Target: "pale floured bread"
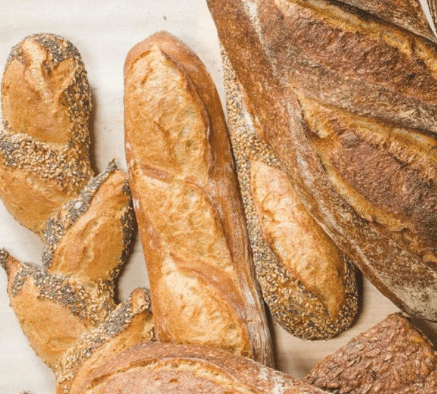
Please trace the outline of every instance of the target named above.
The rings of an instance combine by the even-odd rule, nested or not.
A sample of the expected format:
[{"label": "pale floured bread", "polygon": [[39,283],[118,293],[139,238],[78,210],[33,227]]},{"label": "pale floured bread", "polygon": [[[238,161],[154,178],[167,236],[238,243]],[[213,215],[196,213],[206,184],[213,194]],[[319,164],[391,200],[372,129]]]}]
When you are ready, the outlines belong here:
[{"label": "pale floured bread", "polygon": [[300,394],[323,394],[322,390],[251,360],[219,349],[199,345],[183,344],[185,345],[154,342],[149,342],[135,346],[117,356],[111,358],[104,364],[86,376],[79,375],[75,380],[71,390],[71,394],[102,394],[106,393],[131,394],[165,393],[172,394],[212,393],[217,394],[275,394],[279,393]]},{"label": "pale floured bread", "polygon": [[431,341],[407,319],[402,315],[397,313],[389,316],[374,327],[353,338],[350,342],[318,363],[304,380],[332,393],[343,394],[361,393],[398,394],[434,394],[437,390],[437,354]]},{"label": "pale floured bread", "polygon": [[271,340],[261,298],[254,276],[242,205],[224,117],[220,101],[211,77],[200,60],[184,44],[163,31],[152,36],[132,49],[128,55],[125,66],[125,129],[126,151],[131,189],[150,281],[157,340],[166,341],[205,344],[223,348],[240,355],[248,356],[268,365],[272,364]]},{"label": "pale floured bread", "polygon": [[437,116],[437,78],[436,69],[437,49],[433,42],[349,5],[345,7],[338,2],[318,0],[309,2],[297,0],[223,1],[207,0],[221,41],[240,82],[251,101],[264,137],[270,144],[303,204],[328,235],[377,288],[403,310],[413,315],[433,320],[437,320],[437,231],[436,148]]},{"label": "pale floured bread", "polygon": [[47,219],[62,205],[74,196],[89,182],[93,175],[89,159],[89,120],[91,108],[90,90],[85,69],[78,51],[70,42],[61,37],[51,34],[36,34],[28,37],[14,47],[6,64],[1,86],[3,123],[0,134],[0,196],[8,210],[18,222],[40,235]]},{"label": "pale floured bread", "polygon": [[235,72],[223,49],[224,80],[231,139],[247,220],[249,237],[256,267],[257,278],[262,290],[263,296],[272,313],[273,319],[289,332],[296,336],[307,339],[326,339],[337,335],[352,324],[358,311],[358,291],[355,274],[356,270],[345,256],[312,217],[300,200],[274,151],[264,138],[257,118],[248,98],[236,77]]}]

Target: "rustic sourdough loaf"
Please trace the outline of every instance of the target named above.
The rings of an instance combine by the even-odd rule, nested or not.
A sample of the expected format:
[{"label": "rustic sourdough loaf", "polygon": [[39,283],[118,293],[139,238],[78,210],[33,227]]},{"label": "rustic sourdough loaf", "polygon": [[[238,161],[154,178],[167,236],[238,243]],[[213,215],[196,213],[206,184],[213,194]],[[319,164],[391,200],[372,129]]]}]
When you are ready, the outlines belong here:
[{"label": "rustic sourdough loaf", "polygon": [[317,0],[311,2],[295,0],[223,1],[207,0],[217,27],[219,37],[240,83],[250,100],[264,138],[272,147],[299,198],[308,211],[340,249],[351,259],[379,290],[407,313],[437,321],[437,192],[436,187],[437,77],[436,71],[437,49],[433,42],[350,5],[346,7],[338,2]]},{"label": "rustic sourdough loaf", "polygon": [[193,343],[217,346],[269,365],[273,362],[270,335],[262,301],[254,276],[242,205],[235,173],[227,129],[220,101],[211,77],[198,57],[182,43],[168,33],[160,32],[150,37],[133,48],[127,56],[124,72],[125,78],[125,138],[129,177],[141,239],[149,276],[157,340],[185,343]]}]

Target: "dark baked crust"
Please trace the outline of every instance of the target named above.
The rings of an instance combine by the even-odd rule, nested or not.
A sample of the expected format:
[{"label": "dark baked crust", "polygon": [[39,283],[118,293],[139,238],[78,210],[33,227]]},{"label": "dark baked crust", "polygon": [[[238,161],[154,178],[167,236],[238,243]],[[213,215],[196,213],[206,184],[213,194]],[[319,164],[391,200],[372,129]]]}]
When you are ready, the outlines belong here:
[{"label": "dark baked crust", "polygon": [[355,393],[404,394],[429,394],[437,392],[437,356],[432,344],[422,333],[413,326],[411,322],[400,314],[393,314],[373,328],[356,337],[343,347],[317,364],[304,380],[330,392],[341,394]]},{"label": "dark baked crust", "polygon": [[[265,136],[280,160],[302,202],[328,234],[383,294],[409,313],[433,320],[437,319],[436,225],[437,221],[436,160],[434,153],[437,118],[437,79],[432,67],[437,55],[434,43],[353,7],[327,1],[277,1],[263,0],[250,5],[245,1],[224,1],[208,0],[210,9],[217,26],[219,36],[241,83],[252,102]],[[335,160],[347,154],[355,159],[346,165]]]}]

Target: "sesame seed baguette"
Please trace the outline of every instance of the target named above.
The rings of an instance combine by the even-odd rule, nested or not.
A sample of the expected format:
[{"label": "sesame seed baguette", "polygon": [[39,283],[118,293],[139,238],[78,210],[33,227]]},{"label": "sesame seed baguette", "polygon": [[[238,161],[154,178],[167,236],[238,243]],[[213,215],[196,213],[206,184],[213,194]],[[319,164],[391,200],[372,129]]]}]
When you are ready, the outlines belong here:
[{"label": "sesame seed baguette", "polygon": [[134,233],[134,214],[126,174],[111,165],[103,174],[93,179],[76,200],[68,203],[63,207],[48,221],[50,230],[46,231],[46,250],[42,265],[22,264],[3,250],[1,261],[8,275],[8,293],[11,305],[25,334],[34,350],[51,368],[56,369],[62,355],[75,343],[78,338],[89,330],[99,326],[115,310],[114,292],[115,280],[122,266],[126,261]]},{"label": "sesame seed baguette", "polygon": [[205,393],[224,394],[228,393],[243,394],[322,394],[326,392],[299,380],[249,359],[231,353],[223,350],[201,345],[185,344],[173,344],[157,342],[145,342],[127,350],[119,355],[108,359],[106,363],[93,371],[87,376],[81,375],[76,378],[69,394],[107,394],[111,393],[128,394],[153,393],[180,394]]},{"label": "sesame seed baguette", "polygon": [[140,235],[150,280],[151,295],[157,339],[164,342],[199,343],[224,348],[237,354],[247,356],[267,365],[273,364],[270,334],[262,300],[254,275],[242,204],[233,162],[227,129],[221,104],[212,79],[200,59],[181,42],[166,32],[159,32],[139,44],[129,52],[125,65],[125,139],[129,178]]},{"label": "sesame seed baguette", "polygon": [[353,338],[350,342],[331,355],[320,361],[304,379],[307,382],[329,392],[340,394],[367,393],[390,394],[432,394],[437,392],[437,354],[431,341],[405,317],[398,312],[389,316],[374,327]]},{"label": "sesame seed baguette", "polygon": [[90,90],[85,69],[78,51],[70,42],[61,37],[51,34],[36,34],[26,38],[13,48],[6,65],[2,79],[1,96],[3,123],[0,132],[0,197],[8,210],[18,222],[41,236],[42,230],[48,218],[62,205],[76,195],[93,177],[89,157],[89,120],[91,108]]},{"label": "sesame seed baguette", "polygon": [[273,319],[290,333],[304,339],[327,339],[335,336],[348,328],[354,321],[358,311],[358,293],[355,268],[311,216],[295,192],[274,151],[261,134],[258,120],[228,58],[223,48],[224,81],[229,122],[229,129],[246,216],[249,236],[258,280],[265,300],[272,314]]},{"label": "sesame seed baguette", "polygon": [[436,69],[437,49],[434,43],[404,29],[350,6],[346,7],[335,1],[265,0],[253,1],[207,0],[217,27],[219,38],[256,113],[264,137],[272,147],[301,201],[317,222],[335,243],[381,292],[408,314],[437,321],[437,190],[436,186],[437,78]]}]

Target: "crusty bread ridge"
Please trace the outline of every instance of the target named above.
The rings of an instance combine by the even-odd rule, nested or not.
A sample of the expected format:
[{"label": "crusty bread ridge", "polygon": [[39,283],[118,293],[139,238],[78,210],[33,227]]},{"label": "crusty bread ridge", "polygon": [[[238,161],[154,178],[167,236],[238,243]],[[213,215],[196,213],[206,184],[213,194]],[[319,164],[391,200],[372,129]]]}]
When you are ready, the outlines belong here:
[{"label": "crusty bread ridge", "polygon": [[326,339],[337,335],[352,325],[358,311],[358,291],[354,267],[314,220],[300,201],[273,150],[260,132],[259,122],[247,96],[236,78],[234,70],[223,48],[222,55],[224,70],[224,79],[230,135],[247,219],[248,231],[259,283],[274,320],[293,335],[306,339]]},{"label": "crusty bread ridge", "polygon": [[437,51],[433,42],[351,6],[345,7],[336,2],[318,0],[313,2],[261,0],[257,2],[207,0],[220,37],[239,81],[253,104],[264,135],[278,157],[302,203],[330,237],[379,290],[407,313],[432,320],[437,320],[436,222],[437,206],[435,140],[437,113],[437,77],[435,71]]},{"label": "crusty bread ridge", "polygon": [[212,80],[201,61],[182,43],[166,32],[160,32],[134,47],[127,56],[125,68],[125,138],[129,177],[142,244],[150,280],[156,335],[158,340],[186,343],[198,343],[221,347],[269,365],[273,362],[270,335],[262,300],[255,280],[245,225],[244,214],[235,173],[226,125],[220,101]]},{"label": "crusty bread ridge", "polygon": [[405,317],[398,312],[389,316],[374,327],[353,338],[350,342],[318,363],[304,380],[324,390],[339,394],[360,393],[364,392],[386,394],[431,394],[437,392],[437,354],[431,341]]},{"label": "crusty bread ridge", "polygon": [[38,34],[27,37],[14,48],[6,66],[2,86],[2,104],[5,126],[0,135],[0,195],[6,206],[19,222],[38,234],[45,245],[41,264],[21,263],[4,250],[0,250],[0,265],[7,271],[10,304],[32,348],[56,374],[59,394],[68,394],[70,383],[79,370],[92,370],[93,366],[107,357],[141,341],[154,339],[149,297],[145,289],[136,289],[129,299],[118,305],[115,300],[115,282],[129,255],[136,228],[131,195],[126,174],[111,163],[98,176],[93,176],[88,157],[90,95],[86,73],[76,47],[61,37],[50,34]]},{"label": "crusty bread ridge", "polygon": [[324,391],[249,359],[235,355],[229,352],[214,348],[200,345],[184,344],[185,345],[154,342],[145,342],[129,349],[118,356],[110,359],[103,365],[85,377],[77,378],[72,387],[71,394],[100,394],[117,392],[121,394],[148,393],[184,394],[205,393],[273,394],[277,393],[304,394],[322,394]]}]

